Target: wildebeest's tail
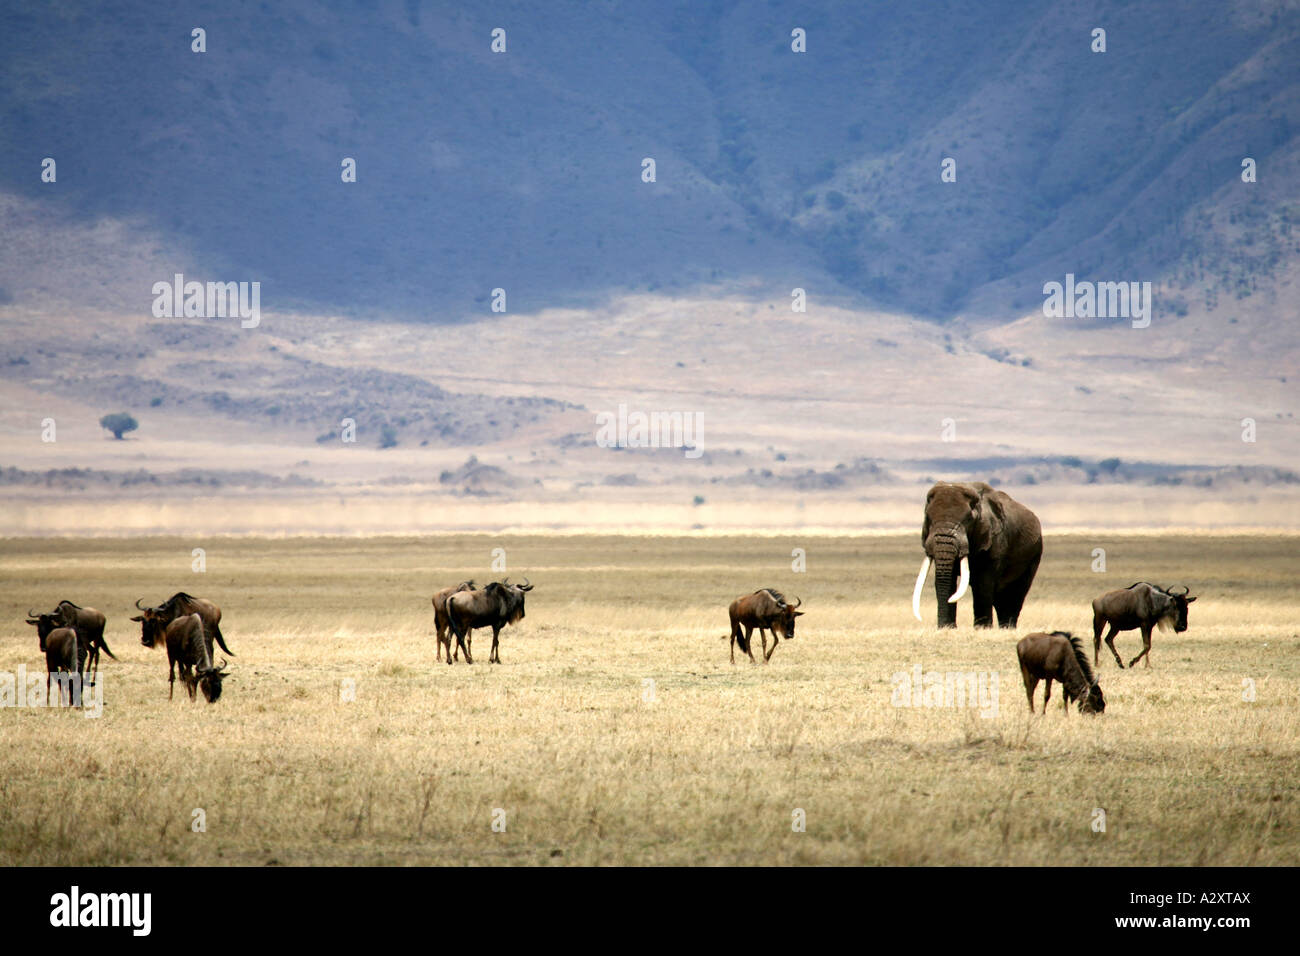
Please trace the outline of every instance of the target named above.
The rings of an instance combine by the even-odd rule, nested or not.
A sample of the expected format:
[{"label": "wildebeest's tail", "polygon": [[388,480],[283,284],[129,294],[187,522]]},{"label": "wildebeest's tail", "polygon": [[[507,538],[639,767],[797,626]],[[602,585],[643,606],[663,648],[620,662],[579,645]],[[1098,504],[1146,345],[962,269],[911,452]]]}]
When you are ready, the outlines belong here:
[{"label": "wildebeest's tail", "polygon": [[456,619],[456,615],[454,609],[454,602],[449,597],[444,606],[449,625],[458,642],[462,639],[464,635]]},{"label": "wildebeest's tail", "polygon": [[237,656],[228,647],[225,642],[219,626],[218,624],[212,627],[214,639],[224,652],[231,656]]},{"label": "wildebeest's tail", "polygon": [[724,636],[724,641],[730,638],[735,640],[743,652],[749,654],[749,642],[739,627],[735,627],[730,635]]},{"label": "wildebeest's tail", "polygon": [[101,632],[96,641],[98,647],[112,659],[118,660],[109,648]]}]

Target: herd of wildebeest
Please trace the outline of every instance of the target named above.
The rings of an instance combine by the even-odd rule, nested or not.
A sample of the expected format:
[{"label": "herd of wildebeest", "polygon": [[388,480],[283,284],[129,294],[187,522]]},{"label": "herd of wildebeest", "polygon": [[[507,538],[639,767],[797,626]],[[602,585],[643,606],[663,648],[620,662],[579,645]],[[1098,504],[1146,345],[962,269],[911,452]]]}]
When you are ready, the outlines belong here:
[{"label": "herd of wildebeest", "polygon": [[[1042,555],[1041,527],[1033,512],[989,484],[939,482],[928,492],[921,538],[925,554],[913,593],[913,614],[921,621],[920,596],[933,566],[939,627],[955,627],[957,603],[969,593],[973,604],[975,627],[991,627],[995,611],[1001,628],[1014,628]],[[1031,634],[1018,641],[1017,653],[1031,713],[1037,684],[1045,680],[1044,714],[1054,680],[1062,684],[1065,708],[1075,701],[1082,713],[1102,713],[1106,704],[1096,676],[1103,634],[1119,668],[1125,666],[1113,643],[1117,632],[1140,629],[1144,648],[1128,663],[1130,668],[1143,658],[1150,667],[1151,633],[1157,627],[1186,631],[1188,605],[1195,600],[1185,588],[1164,588],[1143,581],[1100,595],[1093,602],[1094,658],[1090,664],[1081,640],[1065,630]],[[210,704],[219,700],[228,663],[214,664],[213,642],[232,657],[220,630],[221,610],[214,602],[179,592],[160,605],[147,607],[136,601],[143,646],[166,645],[169,667],[169,700],[173,695],[177,669],[192,701],[200,689]],[[471,665],[472,632],[483,627],[493,630],[489,663],[500,663],[499,638],[502,628],[522,620],[531,583],[511,584],[508,578],[478,588],[471,579],[439,590],[432,596],[438,660],[459,661],[461,654]],[[92,687],[97,677],[100,650],[116,660],[104,640],[105,616],[99,611],[64,600],[50,614],[29,613],[27,623],[35,626],[47,666],[47,697],[52,675],[60,674],[60,704],[65,683],[79,689],[88,666]],[[801,600],[791,603],[775,588],[762,588],[733,600],[729,607],[732,664],[737,646],[756,664],[750,637],[756,628],[761,635],[763,664],[769,661],[780,639],[793,640]]]}]

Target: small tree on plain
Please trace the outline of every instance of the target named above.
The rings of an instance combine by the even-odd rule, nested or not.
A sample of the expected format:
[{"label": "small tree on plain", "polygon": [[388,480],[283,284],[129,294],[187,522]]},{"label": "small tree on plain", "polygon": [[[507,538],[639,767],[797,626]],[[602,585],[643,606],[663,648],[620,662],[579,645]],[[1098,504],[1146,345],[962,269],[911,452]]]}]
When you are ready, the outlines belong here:
[{"label": "small tree on plain", "polygon": [[112,413],[101,418],[99,424],[105,429],[113,433],[114,437],[119,440],[123,439],[124,433],[138,429],[138,422],[130,415],[126,413]]}]

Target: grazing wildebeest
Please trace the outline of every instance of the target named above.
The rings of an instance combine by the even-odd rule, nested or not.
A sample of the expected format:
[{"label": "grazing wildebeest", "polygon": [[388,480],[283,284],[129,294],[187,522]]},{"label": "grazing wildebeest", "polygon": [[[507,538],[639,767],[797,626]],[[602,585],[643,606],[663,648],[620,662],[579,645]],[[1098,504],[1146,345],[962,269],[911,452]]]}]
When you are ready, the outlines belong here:
[{"label": "grazing wildebeest", "polygon": [[160,639],[165,640],[169,661],[169,701],[173,698],[177,667],[191,699],[196,700],[196,688],[201,688],[208,703],[215,703],[222,693],[222,682],[227,664],[224,659],[219,667],[213,667],[210,651],[211,641],[206,637],[202,617],[198,612],[178,617],[164,624],[158,617],[145,619],[142,624],[142,643],[149,647],[155,647]]},{"label": "grazing wildebeest", "polygon": [[212,647],[214,638],[223,651],[231,656],[235,656],[225,643],[219,626],[221,618],[221,610],[215,603],[205,599],[195,598],[183,592],[179,592],[157,607],[142,607],[139,598],[136,602],[136,607],[142,611],[142,615],[132,617],[131,621],[144,622],[155,619],[165,625],[180,616],[197,613],[202,618],[204,636],[209,657],[213,655]]},{"label": "grazing wildebeest", "polygon": [[[795,609],[801,605],[801,599],[791,606],[779,591],[771,588],[764,588],[739,598],[732,602],[729,607],[731,626],[731,663],[735,663],[734,654],[736,643],[756,663],[752,650],[751,637],[753,629],[759,628],[766,664],[779,643],[777,635],[791,641],[795,634],[795,618],[805,613]],[[771,650],[767,648],[767,630],[772,630],[773,642]]]},{"label": "grazing wildebeest", "polygon": [[1146,657],[1145,667],[1150,667],[1149,656],[1152,629],[1158,625],[1163,631],[1172,625],[1176,633],[1187,631],[1188,605],[1198,598],[1188,596],[1188,588],[1166,589],[1144,582],[1137,582],[1125,589],[1108,592],[1092,601],[1094,638],[1094,665],[1098,664],[1102,630],[1107,623],[1111,628],[1104,639],[1121,670],[1124,665],[1112,642],[1119,631],[1141,628],[1144,647],[1129,663],[1130,669],[1140,659]]},{"label": "grazing wildebeest", "polygon": [[[60,697],[59,702],[63,701],[62,689],[66,681],[69,687],[69,703],[79,705],[87,650],[85,644],[81,641],[75,628],[60,626],[56,614],[29,616],[27,623],[36,626],[40,650],[45,654],[47,666],[47,702],[50,694],[51,677],[55,673],[69,673],[69,679],[59,678]],[[74,684],[70,678],[74,672],[78,678]]]},{"label": "grazing wildebeest", "polygon": [[88,657],[87,668],[91,673],[89,684],[93,687],[96,681],[99,656],[101,648],[111,659],[118,660],[108,647],[103,637],[106,621],[105,615],[93,608],[81,607],[70,601],[62,600],[52,613],[58,619],[60,626],[76,628],[80,641],[88,648]]},{"label": "grazing wildebeest", "polygon": [[[525,594],[533,588],[526,577],[524,585],[510,584],[507,579],[501,582],[492,582],[481,590],[453,592],[446,600],[448,623],[468,664],[472,664],[470,649],[473,628],[492,627],[493,641],[489,663],[501,663],[499,652],[499,633],[504,626],[518,622],[525,617]],[[448,664],[452,663],[449,655]]]},{"label": "grazing wildebeest", "polygon": [[1070,701],[1077,701],[1082,714],[1104,713],[1105,703],[1103,694],[1086,659],[1086,652],[1080,640],[1068,632],[1056,631],[1050,634],[1040,632],[1028,635],[1017,643],[1017,653],[1031,713],[1034,709],[1033,695],[1039,680],[1046,680],[1043,710],[1045,715],[1053,680],[1059,681],[1063,688],[1063,704],[1067,714]]},{"label": "grazing wildebeest", "polygon": [[[473,580],[468,580],[454,586],[444,588],[434,593],[432,597],[432,603],[435,614],[435,623],[437,639],[437,660],[442,661],[442,647],[446,646],[449,663],[451,660],[452,648],[448,631],[448,622],[446,610],[446,600],[451,594],[463,591],[475,591]],[[456,651],[457,659],[459,658],[459,647]]]}]

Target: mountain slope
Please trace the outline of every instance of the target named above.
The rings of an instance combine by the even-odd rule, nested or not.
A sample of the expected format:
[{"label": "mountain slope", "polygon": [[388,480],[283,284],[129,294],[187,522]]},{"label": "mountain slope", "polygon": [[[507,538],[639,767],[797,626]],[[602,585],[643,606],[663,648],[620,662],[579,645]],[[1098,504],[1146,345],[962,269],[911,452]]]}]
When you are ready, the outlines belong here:
[{"label": "mountain slope", "polygon": [[[51,222],[135,222],[168,258],[193,259],[205,278],[261,280],[267,306],[450,321],[487,314],[491,289],[506,288],[511,313],[584,302],[631,290],[679,292],[757,277],[771,290],[801,286],[919,315],[1008,317],[1037,307],[1043,283],[1069,272],[1096,279],[1180,277],[1188,293],[1252,294],[1297,253],[1290,226],[1299,214],[1300,13],[1292,3],[1085,4],[1064,0],[999,0],[978,4],[623,3],[555,8],[522,3],[476,5],[472,12],[419,3],[173,5],[160,14],[131,3],[69,4],[48,12],[12,6],[0,15],[0,189],[40,205]],[[97,285],[68,289],[80,301],[142,311],[150,283],[171,274],[168,262],[138,268],[109,300]],[[17,241],[0,253],[5,295],[17,301],[55,282]],[[1253,188],[1253,243],[1241,251],[1226,212]],[[40,159],[58,159],[58,183],[39,182]],[[1259,163],[1259,184],[1239,182],[1244,155]],[[1108,52],[1090,53],[1090,30],[1107,28]],[[192,26],[207,29],[207,53],[189,51]],[[491,29],[507,28],[507,53],[489,52]],[[957,183],[940,183],[939,161],[957,159]],[[791,28],[807,30],[808,53],[790,52]],[[340,182],[342,158],[357,159],[358,182]],[[656,159],[657,182],[641,182],[642,158]]]}]

